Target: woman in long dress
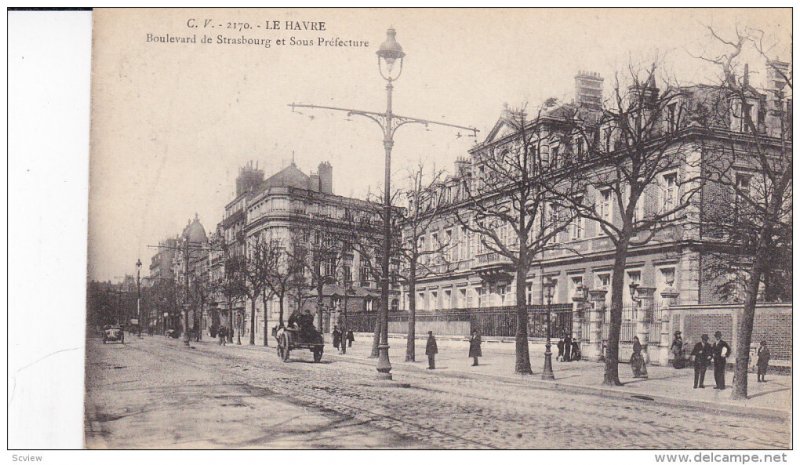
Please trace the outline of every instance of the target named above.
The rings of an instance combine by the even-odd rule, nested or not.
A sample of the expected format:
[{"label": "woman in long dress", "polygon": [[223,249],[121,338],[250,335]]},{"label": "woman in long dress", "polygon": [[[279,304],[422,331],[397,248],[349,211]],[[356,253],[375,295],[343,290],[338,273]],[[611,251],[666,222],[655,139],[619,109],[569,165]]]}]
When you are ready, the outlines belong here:
[{"label": "woman in long dress", "polygon": [[631,357],[630,362],[633,373],[634,378],[648,378],[645,361],[642,352],[642,346],[639,340],[638,336],[634,336],[633,349],[633,353]]}]

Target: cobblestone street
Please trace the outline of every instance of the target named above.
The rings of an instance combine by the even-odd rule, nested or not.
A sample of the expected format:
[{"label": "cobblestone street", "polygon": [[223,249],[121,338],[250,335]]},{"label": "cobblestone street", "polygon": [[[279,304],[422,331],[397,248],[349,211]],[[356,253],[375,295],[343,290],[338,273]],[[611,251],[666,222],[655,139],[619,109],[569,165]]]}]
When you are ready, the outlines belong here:
[{"label": "cobblestone street", "polygon": [[502,379],[419,370],[420,362],[410,364],[399,361],[399,345],[393,349],[394,382],[376,382],[374,363],[356,352],[343,356],[326,353],[321,364],[312,363],[311,352],[293,351],[290,363],[280,363],[272,348],[257,346],[220,346],[208,340],[184,349],[180,340],[146,336],[142,339],[128,338],[125,345],[103,345],[98,338],[87,342],[87,391],[86,446],[90,448],[148,447],[155,448],[207,447],[212,448],[581,448],[620,449],[785,448],[790,446],[790,425],[786,419],[767,416],[750,416],[724,412],[700,414],[691,408],[543,388],[523,377]]}]

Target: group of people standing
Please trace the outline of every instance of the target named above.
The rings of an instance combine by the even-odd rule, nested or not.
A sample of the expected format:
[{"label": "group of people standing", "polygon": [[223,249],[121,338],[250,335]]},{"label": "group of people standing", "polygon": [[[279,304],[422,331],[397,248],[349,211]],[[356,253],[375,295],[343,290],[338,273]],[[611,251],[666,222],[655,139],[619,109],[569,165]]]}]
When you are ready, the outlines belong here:
[{"label": "group of people standing", "polygon": [[577,339],[574,339],[568,334],[560,338],[557,344],[558,352],[557,357],[557,361],[567,362],[572,361],[579,361],[581,358],[581,352],[579,343]]},{"label": "group of people standing", "polygon": [[[481,344],[482,342],[481,337],[477,330],[473,330],[470,336],[469,343],[470,343],[468,356],[474,360],[472,366],[479,366],[478,358],[482,356]],[[428,369],[435,369],[435,357],[438,352],[438,348],[437,343],[432,331],[428,331],[428,337],[426,345],[426,355],[428,358]]]},{"label": "group of people standing", "polygon": [[348,330],[346,333],[339,328],[338,325],[334,325],[332,333],[333,344],[334,348],[341,352],[341,351],[347,343],[347,347],[352,347],[352,343],[354,342],[354,334],[352,330]]},{"label": "group of people standing", "polygon": [[[727,359],[731,352],[729,344],[722,339],[722,335],[720,331],[715,331],[715,342],[711,345],[708,334],[702,334],[700,342],[696,343],[689,357],[694,357],[694,383],[693,388],[704,388],[705,373],[708,367],[713,363],[715,384],[714,389],[724,390],[726,388],[725,383],[725,371]],[[673,347],[673,353],[679,362],[674,364],[675,368],[682,368],[685,364],[685,358],[682,353],[676,353],[678,345],[682,345],[681,332],[677,331],[674,336]]]}]

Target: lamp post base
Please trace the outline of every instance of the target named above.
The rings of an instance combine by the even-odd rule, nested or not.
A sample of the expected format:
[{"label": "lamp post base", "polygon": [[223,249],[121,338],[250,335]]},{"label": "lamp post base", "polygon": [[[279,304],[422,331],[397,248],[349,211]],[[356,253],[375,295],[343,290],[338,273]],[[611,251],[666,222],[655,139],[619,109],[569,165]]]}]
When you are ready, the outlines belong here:
[{"label": "lamp post base", "polygon": [[552,358],[551,345],[548,343],[546,346],[544,365],[544,368],[541,377],[542,380],[555,380],[555,379],[552,367]]},{"label": "lamp post base", "polygon": [[392,369],[388,354],[389,344],[382,344],[378,346],[379,355],[376,368],[378,372],[377,379],[382,380],[392,380],[391,369]]}]

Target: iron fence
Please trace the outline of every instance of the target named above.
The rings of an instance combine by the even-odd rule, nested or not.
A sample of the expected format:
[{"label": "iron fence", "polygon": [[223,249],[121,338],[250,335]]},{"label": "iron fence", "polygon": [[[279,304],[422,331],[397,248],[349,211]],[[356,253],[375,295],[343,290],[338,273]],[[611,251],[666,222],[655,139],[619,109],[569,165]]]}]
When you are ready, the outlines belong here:
[{"label": "iron fence", "polygon": [[[415,318],[420,327],[437,328],[438,334],[447,335],[463,335],[476,329],[482,336],[503,337],[514,337],[517,329],[517,308],[512,306],[442,310],[438,312],[417,311]],[[572,332],[572,304],[555,304],[550,307],[551,317],[551,337],[557,337]],[[527,308],[529,337],[546,337],[547,315],[547,306],[533,305]],[[348,329],[361,332],[369,332],[374,331],[377,314],[370,313],[348,314]],[[407,331],[408,312],[399,312],[389,315],[389,323],[395,330],[403,328]]]}]

